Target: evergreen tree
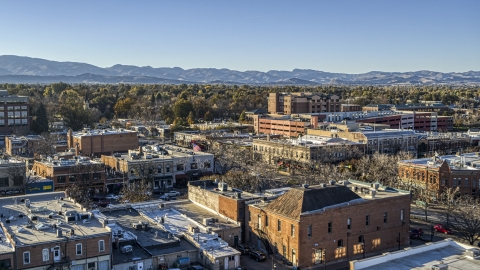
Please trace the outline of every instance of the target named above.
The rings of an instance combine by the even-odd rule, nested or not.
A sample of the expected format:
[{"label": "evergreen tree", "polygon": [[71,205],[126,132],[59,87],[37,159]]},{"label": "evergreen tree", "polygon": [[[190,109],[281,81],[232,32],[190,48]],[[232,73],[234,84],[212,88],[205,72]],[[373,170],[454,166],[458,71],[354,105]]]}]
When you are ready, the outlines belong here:
[{"label": "evergreen tree", "polygon": [[47,114],[47,111],[43,103],[41,103],[35,111],[34,119],[35,119],[32,124],[32,128],[36,133],[40,134],[46,132],[48,132],[49,126]]}]

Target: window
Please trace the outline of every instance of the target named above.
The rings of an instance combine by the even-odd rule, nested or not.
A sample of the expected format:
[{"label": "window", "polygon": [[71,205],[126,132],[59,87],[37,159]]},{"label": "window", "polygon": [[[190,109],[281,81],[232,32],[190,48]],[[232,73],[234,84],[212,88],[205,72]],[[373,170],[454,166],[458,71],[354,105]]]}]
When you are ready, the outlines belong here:
[{"label": "window", "polygon": [[277,231],[280,232],[281,230],[281,221],[282,220],[278,219],[277,224]]},{"label": "window", "polygon": [[228,256],[228,260],[230,261],[234,261],[235,260],[235,256]]},{"label": "window", "polygon": [[184,169],[184,164],[177,164],[176,168],[178,172],[179,171],[183,171]]},{"label": "window", "polygon": [[404,211],[405,210],[401,209],[401,213],[399,214],[401,214],[400,219],[401,217],[401,221],[404,221]]},{"label": "window", "polygon": [[23,255],[23,264],[30,264],[30,252],[24,252]]},{"label": "window", "polygon": [[362,235],[361,234],[358,238],[358,242],[360,243],[364,243],[364,236]]},{"label": "window", "polygon": [[69,178],[69,182],[75,182],[77,180],[77,176],[75,175],[70,175]]},{"label": "window", "polygon": [[369,226],[370,224],[370,215],[367,215],[366,218],[366,226]]},{"label": "window", "polygon": [[101,179],[101,173],[93,173],[93,180],[97,180]]},{"label": "window", "polygon": [[204,164],[204,168],[211,168],[211,164],[210,161],[205,161]]},{"label": "window", "polygon": [[309,225],[307,229],[307,236],[310,237],[312,236],[312,225]]},{"label": "window", "polygon": [[465,178],[465,186],[468,186],[468,182],[469,182],[468,178]]},{"label": "window", "polygon": [[43,249],[42,252],[42,257],[44,262],[47,261],[49,261],[49,250],[47,249]]},{"label": "window", "polygon": [[167,173],[170,173],[170,165],[166,165],[166,169],[165,169]]},{"label": "window", "polygon": [[95,264],[97,263],[93,262],[89,262],[87,265],[87,269],[96,269],[96,265]]},{"label": "window", "polygon": [[104,240],[101,240],[98,242],[99,246],[99,252],[101,252],[105,251],[105,245]]},{"label": "window", "polygon": [[251,213],[252,212],[248,211],[248,220],[250,223],[251,219]]},{"label": "window", "polygon": [[66,176],[57,176],[57,182],[60,183],[65,183],[66,181]]},{"label": "window", "polygon": [[82,255],[82,244],[76,244],[76,255]]},{"label": "window", "polygon": [[342,248],[343,246],[343,239],[341,239],[337,241],[338,247],[338,248]]},{"label": "window", "polygon": [[160,165],[157,169],[157,173],[162,173],[162,168]]},{"label": "window", "polygon": [[453,186],[457,186],[457,178],[453,178]]},{"label": "window", "polygon": [[191,162],[190,167],[192,170],[194,169],[197,169],[197,163],[192,163]]},{"label": "window", "polygon": [[350,230],[351,228],[351,218],[348,218],[347,221],[347,229]]},{"label": "window", "polygon": [[11,269],[11,264],[10,259],[3,259],[5,260],[0,260],[0,269]]},{"label": "window", "polygon": [[284,244],[283,249],[283,256],[286,257],[286,247]]},{"label": "window", "polygon": [[265,217],[265,226],[267,226],[267,228],[269,224],[269,220],[267,214]]},{"label": "window", "polygon": [[3,177],[1,178],[0,179],[0,187],[8,187],[9,185],[9,181],[8,177]]},{"label": "window", "polygon": [[387,222],[387,212],[385,212],[383,216],[383,219],[385,225]]},{"label": "window", "polygon": [[461,186],[461,178],[456,179],[458,180],[458,186]]},{"label": "window", "polygon": [[295,225],[291,224],[291,236],[294,237],[295,235]]},{"label": "window", "polygon": [[332,222],[329,222],[328,225],[328,233],[332,233]]}]

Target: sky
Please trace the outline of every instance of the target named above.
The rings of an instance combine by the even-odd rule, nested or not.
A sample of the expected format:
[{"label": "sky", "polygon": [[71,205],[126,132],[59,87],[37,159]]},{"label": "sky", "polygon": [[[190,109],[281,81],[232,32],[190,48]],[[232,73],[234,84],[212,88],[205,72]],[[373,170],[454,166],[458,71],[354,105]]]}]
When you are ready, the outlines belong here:
[{"label": "sky", "polygon": [[0,20],[0,55],[19,55],[58,61],[86,62],[103,68],[118,64],[159,67],[206,68],[224,68],[246,71],[291,70],[296,68],[320,70],[329,72],[358,73],[373,71],[401,72],[423,70],[449,72],[480,71],[480,1],[406,0],[366,0],[258,1],[179,1],[142,0],[132,1],[83,0],[79,1],[12,1],[2,0]]}]

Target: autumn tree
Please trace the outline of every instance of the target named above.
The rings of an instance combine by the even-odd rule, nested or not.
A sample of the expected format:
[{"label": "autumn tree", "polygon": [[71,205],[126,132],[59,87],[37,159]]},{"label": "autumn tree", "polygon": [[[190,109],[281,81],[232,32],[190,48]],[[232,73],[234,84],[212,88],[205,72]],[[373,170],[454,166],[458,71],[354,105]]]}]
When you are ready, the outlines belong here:
[{"label": "autumn tree", "polygon": [[134,102],[131,98],[127,97],[128,98],[120,99],[118,100],[114,106],[114,111],[117,117],[127,117],[127,115],[131,109],[134,104]]}]

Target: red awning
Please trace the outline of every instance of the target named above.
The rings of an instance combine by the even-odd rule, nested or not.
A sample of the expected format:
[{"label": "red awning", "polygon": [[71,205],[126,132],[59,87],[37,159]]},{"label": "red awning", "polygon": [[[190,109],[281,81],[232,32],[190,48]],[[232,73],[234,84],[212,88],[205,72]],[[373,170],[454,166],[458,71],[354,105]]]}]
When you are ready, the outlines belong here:
[{"label": "red awning", "polygon": [[186,174],[182,173],[178,174],[176,174],[175,177],[175,179],[184,179],[188,178]]}]

